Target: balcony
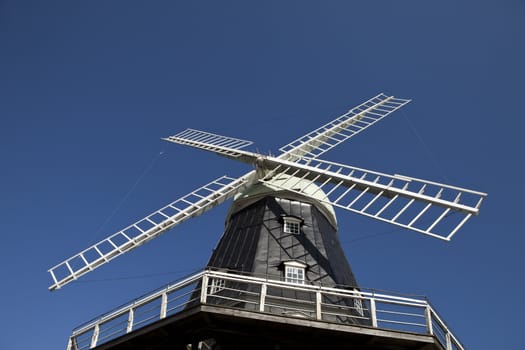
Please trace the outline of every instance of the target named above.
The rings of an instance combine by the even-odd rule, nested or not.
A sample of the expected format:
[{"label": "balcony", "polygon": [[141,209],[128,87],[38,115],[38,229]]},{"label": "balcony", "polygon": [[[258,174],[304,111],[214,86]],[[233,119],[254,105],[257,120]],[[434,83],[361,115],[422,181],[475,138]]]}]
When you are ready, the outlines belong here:
[{"label": "balcony", "polygon": [[[271,324],[273,330],[291,329],[305,333],[315,329],[319,334],[329,334],[331,340],[337,335],[362,339],[367,337],[377,343],[395,341],[400,348],[417,345],[421,347],[428,345],[429,349],[460,350],[465,349],[426,299],[387,294],[380,292],[359,290],[348,288],[333,288],[303,284],[295,284],[234,273],[205,270],[131,302],[82,325],[74,330],[68,342],[67,350],[102,349],[116,349],[130,339],[138,339],[164,327],[162,335],[176,333],[180,339],[185,326],[194,332],[204,321],[215,317],[215,324],[222,322],[229,323],[229,328],[251,323],[258,329],[266,324]],[[199,349],[206,346],[194,343]],[[121,347],[128,349],[130,345]]]}]

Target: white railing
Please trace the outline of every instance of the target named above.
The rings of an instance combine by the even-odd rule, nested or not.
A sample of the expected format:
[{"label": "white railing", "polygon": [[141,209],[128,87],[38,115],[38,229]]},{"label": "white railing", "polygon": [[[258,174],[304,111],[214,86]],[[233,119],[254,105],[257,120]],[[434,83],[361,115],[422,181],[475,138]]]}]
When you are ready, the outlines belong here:
[{"label": "white railing", "polygon": [[381,292],[365,291],[348,288],[332,288],[319,286],[296,284],[238,274],[206,270],[196,274],[122,306],[75,329],[68,342],[67,350],[77,350],[90,349],[162,319],[197,305],[218,305],[225,307],[292,317],[297,317],[325,322],[407,332],[434,336],[446,350],[465,350],[426,299],[386,294]]}]

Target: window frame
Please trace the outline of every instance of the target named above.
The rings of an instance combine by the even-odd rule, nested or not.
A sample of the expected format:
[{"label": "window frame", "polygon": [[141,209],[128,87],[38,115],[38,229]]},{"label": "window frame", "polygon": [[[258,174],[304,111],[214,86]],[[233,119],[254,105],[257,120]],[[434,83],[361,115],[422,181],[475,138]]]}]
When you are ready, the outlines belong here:
[{"label": "window frame", "polygon": [[361,296],[360,291],[357,289],[355,289],[353,290],[356,295],[353,299],[353,306],[355,310],[360,316],[364,316],[364,306],[363,299],[359,296]]},{"label": "window frame", "polygon": [[306,284],[306,269],[307,265],[301,262],[295,261],[288,261],[283,263],[284,267],[284,281],[288,283],[302,285]]},{"label": "window frame", "polygon": [[282,218],[283,232],[286,233],[295,234],[299,234],[301,231],[301,226],[303,222],[303,220],[297,217],[293,216],[283,216]]},{"label": "window frame", "polygon": [[212,278],[209,283],[209,294],[212,295],[220,292],[226,288],[226,282],[224,279],[218,278]]}]

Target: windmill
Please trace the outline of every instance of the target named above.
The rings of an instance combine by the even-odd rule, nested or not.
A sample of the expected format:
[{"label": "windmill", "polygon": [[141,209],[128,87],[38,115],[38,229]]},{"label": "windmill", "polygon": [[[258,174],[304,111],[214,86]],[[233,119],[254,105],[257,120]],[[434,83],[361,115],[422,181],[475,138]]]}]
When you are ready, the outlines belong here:
[{"label": "windmill", "polygon": [[[191,299],[204,304],[215,298],[229,301],[221,306],[272,313],[279,309],[279,315],[296,319],[312,317],[317,320],[378,328],[376,299],[366,297],[359,287],[339,243],[334,207],[339,208],[441,240],[449,241],[468,220],[477,214],[485,193],[401,175],[391,175],[319,159],[321,155],[369,127],[411,101],[379,94],[330,122],[282,147],[278,156],[265,155],[245,150],[252,142],[192,129],[188,129],[163,140],[209,151],[225,157],[252,165],[254,169],[238,178],[223,176],[193,191],[49,269],[53,282],[49,289],[56,290],[117,257],[151,240],[190,218],[197,216],[233,197],[234,201],[228,214],[225,231],[207,265],[212,275],[202,274]],[[222,332],[211,336],[214,341],[192,338],[191,343],[200,348],[220,344],[219,348],[236,348]],[[90,347],[97,347],[100,323],[91,329]],[[461,346],[444,325],[444,344]],[[424,306],[426,322],[432,337],[432,308]],[[314,311],[291,306],[298,301],[315,304]],[[126,333],[132,333],[133,313],[130,307]],[[273,291],[282,304],[265,302]],[[323,312],[322,308],[335,309],[347,308],[349,313]],[[80,348],[76,342],[83,331],[70,339],[70,348]],[[274,283],[270,286],[264,284],[253,286],[257,278]],[[239,299],[239,294],[256,295],[255,299]],[[166,318],[166,305],[161,311],[160,318]],[[335,289],[310,290],[312,286]],[[286,290],[274,291],[281,287],[283,282]],[[281,336],[279,346],[286,343]],[[193,305],[187,302],[185,310]]]}]

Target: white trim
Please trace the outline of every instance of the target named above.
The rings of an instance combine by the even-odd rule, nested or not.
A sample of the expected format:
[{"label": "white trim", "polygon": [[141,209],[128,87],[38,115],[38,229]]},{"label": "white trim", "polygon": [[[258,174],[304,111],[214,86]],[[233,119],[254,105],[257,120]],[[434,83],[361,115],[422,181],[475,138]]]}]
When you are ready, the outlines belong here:
[{"label": "white trim", "polygon": [[296,260],[288,260],[290,261],[286,261],[282,263],[286,266],[288,266],[302,268],[304,268],[303,269],[307,267],[307,264]]}]

